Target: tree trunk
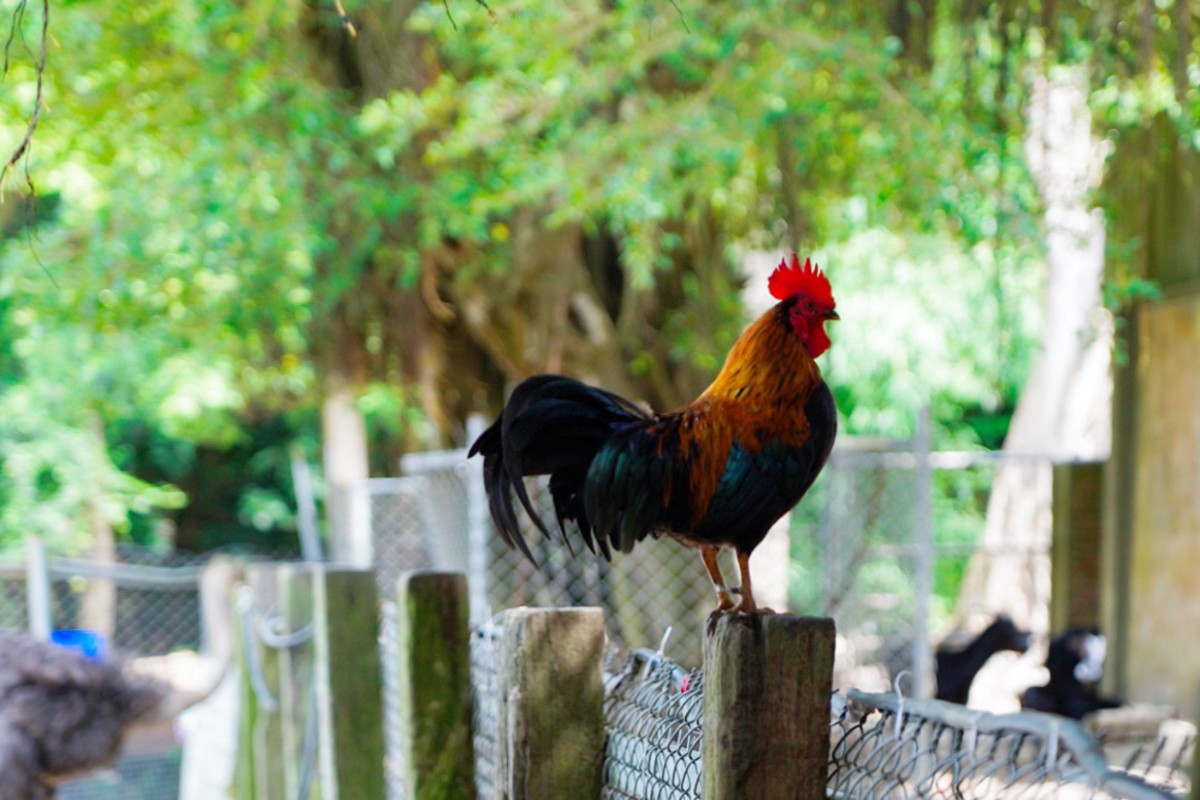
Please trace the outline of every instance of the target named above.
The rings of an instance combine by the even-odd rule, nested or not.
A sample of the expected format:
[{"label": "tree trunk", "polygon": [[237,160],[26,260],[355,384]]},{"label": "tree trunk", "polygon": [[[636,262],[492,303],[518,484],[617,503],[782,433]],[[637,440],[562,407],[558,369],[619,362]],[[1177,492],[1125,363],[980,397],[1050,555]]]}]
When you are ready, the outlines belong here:
[{"label": "tree trunk", "polygon": [[1042,458],[1020,459],[1021,455],[1071,459],[1103,459],[1109,450],[1111,323],[1101,301],[1105,226],[1101,212],[1088,206],[1089,192],[1097,183],[1105,152],[1092,135],[1084,70],[1070,70],[1037,79],[1028,112],[1026,154],[1044,206],[1047,277],[1041,350],[1022,393],[1003,450],[1011,456],[997,469],[987,511],[987,521],[981,547],[972,558],[959,596],[958,617],[963,627],[980,628],[995,614],[1002,612],[1038,633],[1048,629],[1051,466]]},{"label": "tree trunk", "polygon": [[[117,590],[111,578],[90,578],[80,598],[78,627],[98,632],[111,644],[115,626]],[[93,561],[103,564],[113,564],[116,560],[116,539],[113,525],[104,513],[103,500],[105,493],[102,487],[96,486],[85,506],[92,542],[87,556]],[[102,421],[97,413],[92,412],[89,419],[94,448],[94,458],[101,461],[107,459],[107,446]],[[97,475],[102,475],[103,471],[97,470]]]},{"label": "tree trunk", "polygon": [[327,489],[326,510],[329,526],[330,554],[333,561],[360,568],[370,568],[374,562],[371,535],[370,501],[365,482],[369,476],[365,421],[356,406],[357,394],[352,384],[334,375],[322,408],[323,430],[323,459]]}]

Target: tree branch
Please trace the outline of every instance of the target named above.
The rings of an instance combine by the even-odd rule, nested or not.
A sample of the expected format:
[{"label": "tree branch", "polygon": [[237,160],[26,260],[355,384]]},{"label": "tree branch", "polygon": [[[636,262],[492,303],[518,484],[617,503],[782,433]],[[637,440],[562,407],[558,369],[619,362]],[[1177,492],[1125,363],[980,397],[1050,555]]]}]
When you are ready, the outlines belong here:
[{"label": "tree branch", "polygon": [[[40,117],[43,101],[44,76],[47,59],[49,0],[43,0],[40,51],[36,64],[37,70],[36,90],[33,108],[23,138],[0,170],[0,187],[10,170],[15,168],[22,158],[27,157]],[[3,75],[7,75],[10,62],[11,47],[23,19],[27,0],[21,0],[14,11],[9,35],[5,45],[4,64]],[[27,160],[25,178],[32,194],[34,187],[28,171]]]}]

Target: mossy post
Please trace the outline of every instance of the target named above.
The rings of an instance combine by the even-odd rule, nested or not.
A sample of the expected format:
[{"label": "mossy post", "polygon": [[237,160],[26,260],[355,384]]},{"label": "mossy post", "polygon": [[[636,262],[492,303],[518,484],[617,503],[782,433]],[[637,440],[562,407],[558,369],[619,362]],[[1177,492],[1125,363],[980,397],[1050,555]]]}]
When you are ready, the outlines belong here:
[{"label": "mossy post", "polygon": [[781,615],[720,617],[705,647],[703,718],[703,800],[817,800],[825,797],[830,741],[830,703],[835,630],[832,619]]},{"label": "mossy post", "polygon": [[251,627],[249,640],[256,649],[256,668],[260,671],[261,689],[266,689],[267,697],[253,696],[257,709],[250,732],[252,745],[255,800],[283,800],[287,797],[284,776],[286,759],[283,744],[282,718],[278,704],[281,676],[280,651],[263,642],[254,627],[255,617],[278,605],[277,565],[266,563],[248,564],[245,569],[245,581],[252,593],[254,602],[246,621]]},{"label": "mossy post", "polygon": [[397,586],[399,673],[402,743],[405,751],[406,787],[412,800],[475,800],[470,663],[469,601],[466,577],[457,573],[411,572],[400,576]]},{"label": "mossy post", "polygon": [[319,774],[322,800],[385,800],[382,682],[378,642],[378,601],[373,571],[329,567],[314,569],[312,574],[313,642],[315,658],[313,677],[317,711]]},{"label": "mossy post", "polygon": [[505,612],[499,651],[498,708],[497,798],[505,800],[590,800],[601,795],[604,736],[602,667],[604,652],[604,612],[597,608],[541,609],[519,608]]},{"label": "mossy post", "polygon": [[280,669],[280,689],[278,698],[282,723],[282,752],[290,755],[283,760],[286,798],[304,797],[305,786],[311,791],[317,780],[315,756],[308,756],[308,739],[316,734],[315,722],[310,726],[309,717],[317,711],[313,699],[314,649],[313,635],[313,573],[323,567],[305,563],[287,563],[277,566],[277,588],[279,596],[279,611],[282,628],[288,637],[295,640],[294,646],[279,649]]}]

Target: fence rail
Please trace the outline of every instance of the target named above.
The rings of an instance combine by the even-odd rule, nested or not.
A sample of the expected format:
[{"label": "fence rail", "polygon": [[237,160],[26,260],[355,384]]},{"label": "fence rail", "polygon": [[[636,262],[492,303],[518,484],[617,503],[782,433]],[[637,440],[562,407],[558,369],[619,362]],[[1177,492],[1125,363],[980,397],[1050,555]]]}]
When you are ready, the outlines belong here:
[{"label": "fence rail", "polygon": [[[826,796],[840,798],[1096,798],[1102,800],[1164,800],[1188,793],[1194,734],[1138,748],[1125,744],[1121,760],[1109,759],[1096,740],[1074,721],[1033,713],[993,715],[942,702],[851,690],[831,695],[829,710],[830,752]],[[704,785],[706,670],[682,665],[663,654],[660,650],[612,648],[596,666],[603,684],[603,747],[597,758],[602,800],[700,800]],[[478,798],[494,797],[504,755],[513,747],[502,724],[506,700],[500,696],[504,615],[470,628],[470,677],[472,710],[468,735],[473,745],[475,790]],[[383,666],[380,686],[386,717],[382,724],[387,752],[378,769],[387,778],[389,800],[415,796],[406,784],[408,737],[399,721],[401,682],[406,679],[396,635],[397,609],[405,606],[395,595],[379,606],[378,639]],[[67,561],[51,572],[100,574],[108,578],[153,577],[163,568],[139,566],[83,570]],[[267,763],[312,763],[317,748],[306,724],[293,742],[298,752],[275,754]],[[176,580],[166,580],[163,591],[174,594],[187,589],[195,567],[184,567]],[[307,612],[289,622],[298,628],[321,627]],[[294,669],[313,669],[307,658],[292,658]],[[358,620],[373,604],[355,600]],[[277,567],[263,563],[249,571],[271,573]],[[303,711],[309,703],[300,696],[291,699]],[[262,708],[256,710],[262,725],[271,719]],[[355,691],[371,694],[371,686],[355,686]],[[374,578],[364,574],[361,583],[369,588]],[[372,631],[363,629],[364,643],[372,641]],[[346,619],[324,622],[345,627]],[[549,697],[568,689],[555,686]],[[244,666],[262,671],[264,664]]]}]

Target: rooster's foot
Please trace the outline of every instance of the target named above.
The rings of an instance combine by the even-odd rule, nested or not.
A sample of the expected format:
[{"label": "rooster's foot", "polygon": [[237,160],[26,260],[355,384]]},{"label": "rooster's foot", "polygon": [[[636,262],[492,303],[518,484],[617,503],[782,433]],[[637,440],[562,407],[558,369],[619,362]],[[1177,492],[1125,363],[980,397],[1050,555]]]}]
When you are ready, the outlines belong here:
[{"label": "rooster's foot", "polygon": [[777,613],[775,610],[767,607],[756,607],[749,610],[738,609],[738,613],[748,615],[759,615],[757,616],[773,615]]},{"label": "rooster's foot", "polygon": [[706,636],[710,636],[714,633],[718,620],[723,617],[735,615],[738,607],[735,604],[731,603],[727,605],[720,605],[706,617],[705,630]]}]

